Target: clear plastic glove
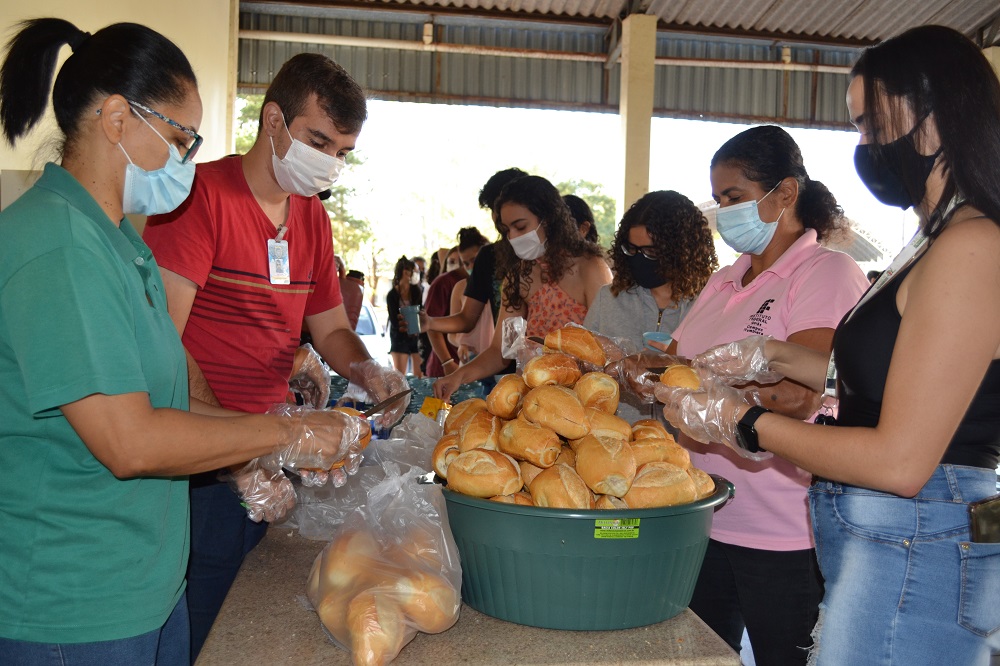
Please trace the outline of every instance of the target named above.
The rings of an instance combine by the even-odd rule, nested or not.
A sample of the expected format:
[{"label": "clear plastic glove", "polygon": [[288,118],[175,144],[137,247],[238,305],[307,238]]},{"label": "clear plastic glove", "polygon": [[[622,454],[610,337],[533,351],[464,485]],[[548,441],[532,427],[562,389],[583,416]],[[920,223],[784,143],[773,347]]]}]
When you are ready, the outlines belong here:
[{"label": "clear plastic glove", "polygon": [[736,341],[714,347],[695,357],[692,362],[693,367],[707,370],[729,385],[736,385],[754,382],[761,384],[772,384],[782,379],[782,375],[769,369],[769,363],[765,349],[766,342],[772,338],[768,336],[753,335]]},{"label": "clear plastic glove", "polygon": [[[396,370],[385,367],[373,359],[369,359],[364,361],[352,363],[350,369],[350,382],[361,386],[367,393],[372,403],[377,403],[410,388],[405,376]],[[408,394],[387,409],[377,420],[379,426],[387,429],[392,427],[404,416],[412,394]]]},{"label": "clear plastic glove", "polygon": [[701,388],[696,390],[667,386],[660,383],[655,390],[656,399],[665,404],[663,411],[665,418],[694,440],[704,443],[719,442],[729,447],[742,457],[756,461],[764,461],[773,455],[767,451],[751,452],[742,447],[736,435],[738,421],[747,407],[761,404],[756,391],[745,391],[731,387],[716,379],[703,379]]},{"label": "clear plastic glove", "polygon": [[315,410],[308,407],[285,404],[279,404],[269,409],[268,413],[290,418],[293,422],[293,434],[291,440],[284,447],[280,447],[275,453],[279,465],[291,471],[308,470],[329,470],[342,461],[359,446],[359,440],[362,430],[362,419],[334,410]]},{"label": "clear plastic glove", "polygon": [[301,395],[305,403],[317,409],[322,409],[326,407],[329,400],[331,387],[330,376],[330,369],[311,345],[307,343],[298,348],[295,354],[292,375],[289,380],[289,387]]},{"label": "clear plastic glove", "polygon": [[312,470],[306,469],[298,470],[302,485],[308,487],[320,487],[329,483],[335,488],[342,487],[347,481],[348,476],[342,467],[329,470]]},{"label": "clear plastic glove", "polygon": [[285,475],[273,456],[251,460],[239,469],[231,472],[225,479],[241,499],[249,518],[255,522],[275,522],[283,518],[296,504],[295,490],[291,482]]},{"label": "clear plastic glove", "polygon": [[623,391],[638,396],[645,404],[653,404],[656,400],[654,393],[655,387],[660,384],[659,379],[660,374],[649,368],[660,368],[671,365],[686,364],[686,360],[680,357],[663,353],[642,352],[627,356],[618,361],[613,361],[605,366],[604,371],[616,380]]}]

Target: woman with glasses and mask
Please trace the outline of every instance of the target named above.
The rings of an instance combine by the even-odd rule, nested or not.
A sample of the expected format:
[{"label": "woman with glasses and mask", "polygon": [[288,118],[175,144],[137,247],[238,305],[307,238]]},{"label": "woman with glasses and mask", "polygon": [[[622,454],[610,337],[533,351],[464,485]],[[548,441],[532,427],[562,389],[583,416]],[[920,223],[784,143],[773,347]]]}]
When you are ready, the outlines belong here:
[{"label": "woman with glasses and mask", "polygon": [[[646,194],[633,204],[622,218],[610,250],[614,277],[612,283],[601,288],[584,321],[584,327],[608,336],[630,339],[640,348],[650,340],[669,343],[673,332],[682,320],[718,265],[711,232],[703,213],[689,199],[674,191],[657,191]],[[659,418],[663,411],[654,404],[643,403],[633,394],[623,392],[617,415],[631,422],[645,418]]]},{"label": "woman with glasses and mask", "polygon": [[60,69],[50,96],[63,139],[59,164],[48,163],[36,184],[0,214],[0,447],[0,465],[7,478],[0,496],[0,664],[189,664],[188,614],[184,593],[189,544],[188,475],[282,450],[288,463],[332,465],[359,436],[358,420],[318,413],[308,417],[249,416],[209,407],[189,398],[185,354],[169,314],[156,262],[124,214],[168,212],[183,202],[192,183],[202,109],[194,73],[183,53],[163,36],[141,25],[120,23],[89,34],[63,20],[47,18],[20,23],[0,68],[0,124],[6,139],[12,146],[29,133],[44,113],[59,51],[66,44],[73,50]]},{"label": "woman with glasses and mask", "polygon": [[555,187],[547,179],[537,176],[525,176],[506,183],[493,205],[494,222],[501,238],[496,244],[496,275],[502,279],[501,310],[491,345],[470,362],[435,383],[434,390],[437,397],[447,399],[459,385],[502,372],[509,364],[501,355],[503,322],[510,317],[524,317],[527,321],[527,336],[542,336],[570,323],[582,324],[601,287],[611,282],[611,272],[599,247],[581,237],[577,224]]},{"label": "woman with glasses and mask", "polygon": [[[689,358],[715,346],[756,334],[794,342],[828,354],[836,325],[869,285],[864,274],[849,255],[823,248],[822,241],[844,227],[843,212],[828,188],[808,176],[799,147],[787,132],[776,126],[757,126],[732,137],[712,157],[710,175],[713,197],[719,204],[716,227],[725,243],[742,254],[734,264],[715,272],[679,326],[667,351]],[[806,505],[811,474],[780,458],[754,463],[723,447],[707,445],[682,437],[678,440],[691,450],[692,465],[731,480],[738,489],[737,499],[714,519],[710,542],[690,607],[737,652],[746,628],[757,665],[805,664],[822,592]],[[763,405],[800,421],[815,416],[820,396],[811,388],[786,380],[756,387]]]},{"label": "woman with glasses and mask", "polygon": [[[713,350],[695,361],[727,381],[753,379],[766,370],[838,396],[837,420],[826,425],[807,424],[749,406],[740,392],[708,379],[708,392],[663,392],[666,416],[696,437],[724,443],[745,454],[764,451],[816,475],[809,498],[818,557],[827,588],[816,630],[815,664],[989,664],[1000,647],[1000,523],[995,470],[1000,452],[1000,301],[1000,81],[978,47],[959,32],[940,26],[923,26],[865,50],[855,65],[846,98],[850,116],[861,136],[854,158],[858,176],[884,204],[913,209],[919,220],[919,232],[837,328],[832,353],[756,337]],[[696,405],[716,415],[710,424],[695,414]]]}]

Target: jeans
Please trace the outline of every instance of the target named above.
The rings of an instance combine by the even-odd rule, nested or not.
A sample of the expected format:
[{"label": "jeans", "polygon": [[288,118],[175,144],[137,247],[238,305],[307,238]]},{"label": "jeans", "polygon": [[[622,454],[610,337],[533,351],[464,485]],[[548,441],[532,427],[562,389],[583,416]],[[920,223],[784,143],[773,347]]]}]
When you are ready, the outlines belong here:
[{"label": "jeans", "polygon": [[13,666],[186,666],[190,659],[188,613],[185,596],[181,596],[170,616],[161,628],[136,636],[122,639],[83,643],[46,643],[11,640],[0,637],[0,665]]},{"label": "jeans", "polygon": [[248,518],[239,498],[226,483],[216,481],[214,472],[191,477],[191,551],[187,575],[187,598],[190,615],[191,637],[191,664],[195,661],[245,557],[266,534],[267,522],[255,523]]},{"label": "jeans", "polygon": [[740,651],[744,627],[750,639],[757,666],[805,664],[820,601],[823,595],[823,587],[813,550],[773,551],[748,548],[710,540],[690,606],[691,610],[736,651]]},{"label": "jeans", "polygon": [[814,484],[809,493],[819,563],[827,584],[816,632],[815,663],[820,665],[865,664],[905,665],[918,664],[989,665],[991,650],[1000,649],[1000,543],[970,543],[967,503],[996,494],[996,473],[992,470],[941,464],[914,499],[823,480]]}]

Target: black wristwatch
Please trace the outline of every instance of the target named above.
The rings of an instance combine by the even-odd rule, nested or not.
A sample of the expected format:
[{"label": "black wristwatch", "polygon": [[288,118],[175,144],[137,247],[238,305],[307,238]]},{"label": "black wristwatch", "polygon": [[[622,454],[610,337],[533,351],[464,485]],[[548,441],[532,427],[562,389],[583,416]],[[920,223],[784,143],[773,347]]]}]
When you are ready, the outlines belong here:
[{"label": "black wristwatch", "polygon": [[736,434],[737,442],[742,448],[752,453],[756,453],[766,451],[759,444],[757,432],[755,426],[757,420],[763,413],[771,413],[771,410],[765,408],[760,406],[752,406],[744,415],[737,424]]}]

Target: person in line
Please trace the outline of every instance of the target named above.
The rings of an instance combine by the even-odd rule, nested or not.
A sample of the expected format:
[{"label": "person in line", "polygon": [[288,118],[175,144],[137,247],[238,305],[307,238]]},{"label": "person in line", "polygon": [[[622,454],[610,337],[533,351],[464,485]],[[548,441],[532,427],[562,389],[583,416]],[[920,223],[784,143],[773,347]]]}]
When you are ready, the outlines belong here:
[{"label": "person in line", "polygon": [[348,280],[348,272],[342,259],[339,255],[335,255],[336,268],[345,310],[351,330],[355,330],[359,321],[363,298],[363,287],[356,282]]},{"label": "person in line", "polygon": [[336,412],[313,412],[311,416],[238,415],[189,399],[185,352],[169,315],[156,260],[124,215],[169,212],[189,195],[203,110],[191,64],[175,44],[146,26],[120,22],[90,34],[59,18],[38,18],[19,24],[0,68],[0,121],[5,139],[14,147],[43,117],[60,49],[67,44],[73,51],[59,69],[50,96],[62,139],[61,164],[48,163],[36,184],[0,214],[0,464],[9,477],[0,496],[0,663],[43,665],[70,663],[179,666],[190,661],[188,618],[184,581],[189,545],[188,475],[255,458],[294,444],[283,456],[331,465],[360,431]]},{"label": "person in line", "polygon": [[[458,234],[459,244],[447,255],[446,264],[450,269],[438,277],[431,286],[425,306],[425,310],[428,318],[448,316],[450,314],[452,293],[456,284],[469,276],[468,269],[474,265],[475,259],[482,247],[489,245],[489,242],[476,227],[461,228]],[[459,365],[457,346],[446,338],[441,332],[428,331],[428,337],[433,348],[427,364],[427,377],[440,377],[453,372]]]},{"label": "person in line", "polygon": [[[824,425],[809,424],[747,406],[740,393],[711,381],[708,394],[663,393],[668,418],[700,438],[723,442],[741,452],[765,451],[817,475],[809,499],[820,567],[826,582],[813,658],[820,666],[863,663],[987,665],[1000,649],[1000,544],[994,543],[1000,520],[971,518],[970,505],[995,496],[1000,441],[1000,199],[996,185],[1000,160],[1000,82],[980,49],[960,33],[942,26],[921,26],[865,50],[853,67],[846,105],[861,137],[854,158],[860,180],[885,204],[914,209],[919,219],[919,233],[837,329],[832,354],[760,337],[708,352],[696,362],[730,381],[737,373],[750,380],[766,369],[820,390],[833,383],[839,402],[838,416]],[[688,408],[707,398],[717,417],[709,427]]]},{"label": "person in line", "polygon": [[[713,197],[719,204],[716,226],[725,243],[742,254],[734,264],[714,274],[676,330],[668,351],[689,358],[714,346],[754,334],[767,335],[829,353],[835,326],[868,286],[864,274],[850,256],[822,247],[821,242],[844,229],[844,214],[830,190],[807,174],[799,147],[785,130],[771,124],[748,129],[727,141],[712,157],[710,175]],[[806,492],[812,475],[782,458],[750,463],[730,450],[681,439],[691,450],[692,465],[731,480],[740,490],[738,498],[713,520],[711,538],[690,607],[737,652],[746,628],[757,665],[805,664],[823,591],[806,508]],[[819,406],[819,396],[809,388],[787,380],[758,388],[766,407],[800,420],[812,417]]]},{"label": "person in line", "polygon": [[406,374],[408,363],[412,368],[412,374],[418,378],[423,376],[420,369],[421,359],[419,354],[418,337],[415,332],[411,332],[401,325],[402,320],[401,307],[421,305],[421,295],[419,286],[413,283],[411,278],[417,275],[415,263],[403,256],[396,262],[392,285],[386,297],[387,317],[387,324],[390,340],[390,355],[396,370],[401,373]]},{"label": "person in line", "polygon": [[[686,197],[674,191],[657,191],[646,194],[633,204],[622,218],[610,250],[614,278],[612,283],[601,288],[583,323],[586,328],[610,337],[630,339],[639,349],[645,345],[645,335],[653,335],[653,339],[666,343],[718,266],[711,230],[701,210]],[[632,423],[638,419],[662,417],[662,409],[651,403],[641,401],[634,394],[623,392],[617,415]]]},{"label": "person in line", "polygon": [[586,201],[578,196],[571,194],[567,194],[562,197],[564,202],[570,210],[571,215],[577,223],[581,237],[589,242],[600,245],[599,237],[593,213]]},{"label": "person in line", "polygon": [[582,324],[589,308],[601,287],[611,282],[611,271],[600,248],[581,237],[576,223],[555,187],[547,180],[538,176],[526,176],[511,181],[505,185],[493,205],[496,227],[502,239],[496,244],[497,275],[502,281],[502,308],[491,346],[470,362],[435,383],[434,391],[437,398],[448,399],[459,385],[498,374],[510,364],[501,355],[502,324],[507,318],[520,316],[527,319],[527,336],[542,336],[570,323]]},{"label": "person in line", "polygon": [[[163,273],[170,314],[191,356],[192,391],[231,409],[261,413],[285,394],[304,319],[317,352],[333,370],[365,389],[374,403],[408,387],[404,376],[372,359],[348,321],[334,267],[329,217],[316,194],[330,187],[339,175],[368,115],[364,92],[343,68],[322,54],[302,52],[285,62],[265,93],[257,139],[247,154],[198,165],[190,198],[170,214],[150,216],[143,233]],[[188,579],[188,599],[191,611],[193,658],[197,655],[243,559],[265,534],[266,523],[253,523],[228,485],[209,472],[192,480],[192,548]],[[386,421],[401,417],[407,404],[405,400],[385,416]]]}]

